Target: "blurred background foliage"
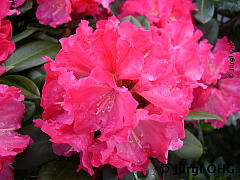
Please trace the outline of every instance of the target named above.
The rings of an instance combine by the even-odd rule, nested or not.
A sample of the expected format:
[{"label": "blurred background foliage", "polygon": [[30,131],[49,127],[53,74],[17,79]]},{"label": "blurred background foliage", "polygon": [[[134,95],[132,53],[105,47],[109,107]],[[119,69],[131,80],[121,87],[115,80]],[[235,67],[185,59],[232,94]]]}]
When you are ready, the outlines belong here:
[{"label": "blurred background foliage", "polygon": [[[68,158],[56,156],[52,151],[51,142],[48,141],[49,137],[38,129],[34,127],[32,120],[41,117],[43,110],[40,105],[41,91],[45,81],[46,74],[41,57],[46,56],[54,58],[60,49],[59,39],[73,34],[81,19],[75,19],[66,24],[59,26],[55,29],[48,26],[44,26],[39,24],[35,16],[37,5],[34,0],[29,0],[17,9],[22,13],[8,17],[6,18],[12,21],[13,31],[13,36],[12,40],[16,45],[16,49],[12,56],[4,64],[7,68],[7,72],[0,79],[0,83],[11,85],[20,88],[25,97],[24,103],[26,107],[22,123],[22,127],[18,132],[22,134],[27,134],[31,136],[35,143],[31,145],[22,153],[17,156],[13,165],[16,180],[26,180],[30,179],[47,180],[86,180],[90,179],[117,180],[117,176],[116,169],[106,165],[96,169],[93,178],[84,172],[76,173],[75,171],[79,162],[78,155]],[[186,124],[186,136],[184,148],[177,152],[169,152],[169,164],[165,165],[152,158],[146,174],[138,172],[130,173],[124,176],[123,179],[132,180],[149,180],[162,179],[167,180],[188,179],[207,180],[240,179],[240,124],[238,120],[240,117],[240,113],[236,113],[230,117],[229,122],[224,128],[218,130],[212,128],[209,124],[199,120],[195,125],[191,124]],[[240,0],[195,0],[194,2],[200,11],[192,13],[196,26],[203,31],[204,37],[214,46],[217,39],[226,36],[233,41],[236,47],[236,51],[240,51]],[[117,15],[119,4],[124,0],[116,0],[110,5],[112,14]],[[89,21],[91,26],[95,29],[96,21],[92,16],[80,17]],[[174,173],[176,167],[184,169],[180,172]],[[208,169],[210,165],[217,168],[215,171]],[[198,168],[198,174],[193,167]],[[199,171],[201,167],[201,174]]]}]

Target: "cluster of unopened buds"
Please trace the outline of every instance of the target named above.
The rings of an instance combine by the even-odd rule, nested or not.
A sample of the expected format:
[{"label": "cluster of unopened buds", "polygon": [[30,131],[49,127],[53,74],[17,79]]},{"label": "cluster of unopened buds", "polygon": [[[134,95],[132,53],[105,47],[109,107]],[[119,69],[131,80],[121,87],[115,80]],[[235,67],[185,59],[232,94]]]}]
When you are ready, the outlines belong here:
[{"label": "cluster of unopened buds", "polygon": [[[194,25],[192,20],[191,11],[197,10],[191,0],[168,1],[164,0],[125,0],[120,7],[120,13],[118,17],[112,16],[107,19],[98,21],[94,32],[86,20],[82,20],[75,34],[60,40],[62,48],[54,60],[44,57],[48,62],[45,66],[47,73],[46,81],[42,93],[41,105],[44,110],[41,119],[34,120],[37,127],[50,136],[53,143],[53,149],[56,154],[68,156],[75,152],[79,154],[81,162],[78,169],[85,169],[89,174],[94,175],[93,167],[98,167],[105,164],[109,164],[117,168],[119,176],[135,171],[145,171],[149,163],[149,157],[158,158],[162,163],[167,163],[169,150],[176,150],[181,148],[183,144],[182,140],[185,136],[184,129],[184,119],[191,110],[200,110],[215,113],[222,118],[223,122],[215,120],[207,120],[216,128],[222,128],[231,114],[240,110],[239,94],[236,89],[240,89],[240,72],[237,65],[234,74],[234,78],[229,78],[228,41],[226,37],[217,40],[215,48],[211,51],[212,46],[205,40],[199,41],[203,34]],[[36,15],[40,23],[55,27],[71,20],[70,13],[88,13],[93,15],[99,14],[99,3],[109,12],[108,4],[112,1],[102,0],[43,0],[36,0],[39,5]],[[6,60],[14,50],[14,44],[10,42],[11,36],[10,21],[2,20],[0,26],[0,53],[0,63]],[[136,16],[145,15],[151,24],[150,29],[143,27],[137,27],[127,20],[120,23],[120,19],[129,15]],[[0,139],[4,139],[7,133],[16,133],[11,130],[2,130],[2,118],[6,116],[7,109],[0,100]],[[0,174],[5,164],[3,151],[0,147]],[[6,86],[0,86],[0,98],[5,97],[8,91]],[[1,9],[0,15],[1,19],[14,11],[7,10],[4,16]],[[84,3],[95,3],[96,7],[95,11],[91,8]],[[233,53],[234,59],[240,59],[240,53]],[[16,1],[14,6],[21,5],[25,1]],[[0,8],[4,2],[9,2],[5,0],[0,2]],[[27,143],[31,141],[24,136]],[[5,71],[0,69],[0,74]],[[13,131],[20,127],[14,127]]]}]

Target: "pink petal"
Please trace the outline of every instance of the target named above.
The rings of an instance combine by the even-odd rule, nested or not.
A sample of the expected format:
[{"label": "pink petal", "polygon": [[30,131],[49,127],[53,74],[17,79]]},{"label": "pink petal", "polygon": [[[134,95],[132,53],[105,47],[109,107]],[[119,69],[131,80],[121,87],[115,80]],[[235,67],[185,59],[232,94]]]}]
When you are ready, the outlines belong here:
[{"label": "pink petal", "polygon": [[[0,171],[0,180],[14,180],[14,175],[13,170],[10,166],[6,165],[3,169],[4,170]],[[0,168],[1,170],[1,166]]]},{"label": "pink petal", "polygon": [[37,9],[36,16],[41,24],[48,25],[49,25],[55,28],[59,25],[66,23],[71,20],[70,14],[71,12],[71,4],[69,0],[37,0],[37,2],[39,5]]},{"label": "pink petal", "polygon": [[11,5],[12,4],[10,0],[1,0],[0,3],[0,9],[1,7],[0,16],[0,20],[6,17],[7,16],[14,14],[14,13],[19,14],[19,13],[18,11],[14,9],[15,10],[9,10],[9,9]]},{"label": "pink petal", "polygon": [[21,95],[19,90],[13,86],[11,87],[6,86],[8,85],[0,85],[0,131],[4,130],[2,129],[9,130],[7,129],[14,130],[19,129],[20,127],[22,116],[23,115],[25,106],[20,102],[23,100],[23,96]]},{"label": "pink petal", "polygon": [[82,13],[86,14],[95,15],[99,13],[98,2],[98,0],[72,0],[73,9],[78,13]]},{"label": "pink petal", "polygon": [[26,0],[14,0],[14,4],[13,7],[15,8],[22,5],[24,3],[25,3]]}]

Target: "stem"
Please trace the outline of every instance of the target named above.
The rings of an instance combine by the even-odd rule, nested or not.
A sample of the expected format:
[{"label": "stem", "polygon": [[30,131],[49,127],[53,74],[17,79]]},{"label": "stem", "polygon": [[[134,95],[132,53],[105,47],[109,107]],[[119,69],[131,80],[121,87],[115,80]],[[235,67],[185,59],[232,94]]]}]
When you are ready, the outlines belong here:
[{"label": "stem", "polygon": [[198,135],[198,137],[201,143],[204,144],[203,132],[202,131],[201,126],[198,120],[196,124],[197,125]]}]

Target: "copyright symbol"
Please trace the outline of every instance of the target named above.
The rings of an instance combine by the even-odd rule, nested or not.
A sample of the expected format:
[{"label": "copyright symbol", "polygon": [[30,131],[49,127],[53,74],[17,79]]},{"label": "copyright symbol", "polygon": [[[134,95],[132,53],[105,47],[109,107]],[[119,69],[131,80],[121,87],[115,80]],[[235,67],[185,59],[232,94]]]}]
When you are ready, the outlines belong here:
[{"label": "copyright symbol", "polygon": [[160,172],[163,173],[168,173],[169,172],[169,168],[166,164],[162,164],[161,166],[160,164]]}]

